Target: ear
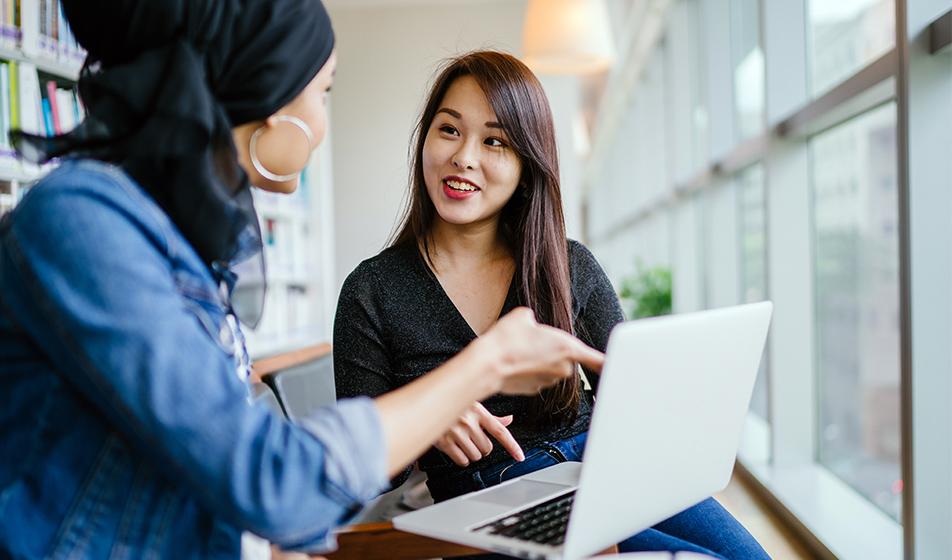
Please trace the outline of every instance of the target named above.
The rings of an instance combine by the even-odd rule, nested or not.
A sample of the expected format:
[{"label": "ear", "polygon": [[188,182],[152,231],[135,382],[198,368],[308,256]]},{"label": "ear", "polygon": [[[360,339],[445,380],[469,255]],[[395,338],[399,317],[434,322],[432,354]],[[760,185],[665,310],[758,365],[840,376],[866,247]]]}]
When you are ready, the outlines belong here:
[{"label": "ear", "polygon": [[273,129],[278,123],[277,116],[274,114],[268,117],[262,122],[262,126],[263,126],[269,129]]}]

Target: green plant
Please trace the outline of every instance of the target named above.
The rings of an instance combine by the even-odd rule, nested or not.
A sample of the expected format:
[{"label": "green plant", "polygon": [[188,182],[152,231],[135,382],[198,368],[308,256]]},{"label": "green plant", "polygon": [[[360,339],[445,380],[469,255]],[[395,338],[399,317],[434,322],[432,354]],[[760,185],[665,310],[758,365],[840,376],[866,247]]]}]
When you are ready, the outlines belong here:
[{"label": "green plant", "polygon": [[637,269],[636,273],[623,279],[619,295],[626,316],[632,319],[663,315],[671,313],[672,303],[672,275],[670,269],[666,267],[647,267],[639,260],[636,265]]}]

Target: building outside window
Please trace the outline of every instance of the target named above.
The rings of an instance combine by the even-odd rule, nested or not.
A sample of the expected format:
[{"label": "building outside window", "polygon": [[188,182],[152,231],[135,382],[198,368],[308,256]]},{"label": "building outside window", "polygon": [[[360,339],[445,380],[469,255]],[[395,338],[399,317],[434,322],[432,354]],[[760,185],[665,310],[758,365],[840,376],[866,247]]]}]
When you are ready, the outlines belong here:
[{"label": "building outside window", "polygon": [[820,95],[867,64],[889,51],[895,45],[895,6],[893,0],[809,0],[810,71],[812,92],[814,96]]},{"label": "building outside window", "polygon": [[900,364],[898,205],[896,155],[896,107],[891,103],[814,137],[810,143],[811,170],[813,189],[814,256],[818,402],[818,457],[820,462],[897,521],[901,513],[899,381]]}]

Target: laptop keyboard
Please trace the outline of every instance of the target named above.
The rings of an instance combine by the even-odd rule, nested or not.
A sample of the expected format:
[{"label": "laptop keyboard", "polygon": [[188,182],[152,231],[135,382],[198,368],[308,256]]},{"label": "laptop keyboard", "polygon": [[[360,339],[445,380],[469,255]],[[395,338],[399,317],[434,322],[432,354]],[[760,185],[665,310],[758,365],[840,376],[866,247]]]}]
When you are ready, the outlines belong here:
[{"label": "laptop keyboard", "polygon": [[488,534],[503,536],[536,543],[556,546],[563,545],[569,517],[575,494],[574,491],[568,494],[562,495],[524,510],[510,515],[500,520],[478,527],[474,531],[484,531]]}]

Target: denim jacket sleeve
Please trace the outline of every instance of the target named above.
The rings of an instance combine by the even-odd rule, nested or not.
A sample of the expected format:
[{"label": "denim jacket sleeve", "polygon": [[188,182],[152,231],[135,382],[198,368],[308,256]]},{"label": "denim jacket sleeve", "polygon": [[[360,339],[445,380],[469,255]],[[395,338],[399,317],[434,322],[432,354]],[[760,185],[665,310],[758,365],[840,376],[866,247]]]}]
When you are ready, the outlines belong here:
[{"label": "denim jacket sleeve", "polygon": [[148,198],[123,176],[74,168],[30,192],[17,210],[18,216],[0,228],[0,285],[5,291],[0,308],[27,332],[70,385],[85,396],[133,446],[163,468],[169,478],[184,486],[216,515],[285,547],[318,550],[334,545],[330,530],[348,518],[361,502],[376,496],[386,485],[385,445],[376,408],[368,399],[357,399],[318,413],[303,427],[295,426],[246,401],[246,393],[229,356],[188,309],[175,285],[169,241],[170,223]]}]

